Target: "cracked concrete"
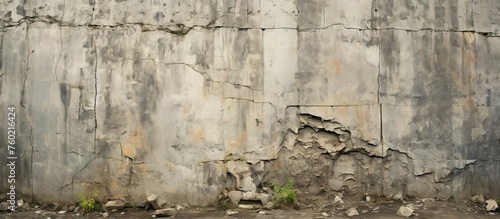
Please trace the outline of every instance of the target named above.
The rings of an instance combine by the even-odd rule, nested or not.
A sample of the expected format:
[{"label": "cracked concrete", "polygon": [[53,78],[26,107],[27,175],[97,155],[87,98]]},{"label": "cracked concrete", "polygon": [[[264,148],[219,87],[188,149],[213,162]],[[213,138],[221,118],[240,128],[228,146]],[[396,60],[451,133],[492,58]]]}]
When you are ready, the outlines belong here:
[{"label": "cracked concrete", "polygon": [[[498,3],[486,0],[451,0],[432,2],[377,0],[318,0],[305,2],[288,0],[208,1],[199,0],[144,3],[140,1],[105,1],[53,2],[0,0],[1,33],[0,106],[19,106],[18,146],[22,152],[20,171],[23,177],[19,185],[19,194],[41,201],[56,202],[74,202],[80,193],[99,191],[101,200],[122,198],[133,204],[142,203],[146,192],[153,192],[171,202],[206,205],[216,202],[219,195],[228,191],[259,192],[273,182],[283,182],[290,176],[295,178],[301,192],[312,194],[341,189],[351,194],[366,193],[389,196],[399,191],[406,195],[461,200],[476,194],[500,196],[500,190],[494,186],[500,180],[499,146],[500,82],[497,76],[500,68],[496,58],[500,53]],[[243,172],[228,168],[236,162],[248,168]],[[0,141],[6,137],[2,131]]]}]

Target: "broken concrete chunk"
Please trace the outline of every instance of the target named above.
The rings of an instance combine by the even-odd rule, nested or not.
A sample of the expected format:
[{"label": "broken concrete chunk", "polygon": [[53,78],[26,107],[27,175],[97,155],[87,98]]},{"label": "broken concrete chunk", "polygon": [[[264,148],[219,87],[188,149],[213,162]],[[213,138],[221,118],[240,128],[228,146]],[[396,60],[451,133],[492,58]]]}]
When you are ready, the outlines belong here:
[{"label": "broken concrete chunk", "polygon": [[349,209],[346,211],[347,216],[350,216],[348,217],[359,215],[359,214],[356,208],[353,207]]},{"label": "broken concrete chunk", "polygon": [[498,207],[498,205],[496,201],[492,199],[489,199],[484,202],[487,204],[486,209],[488,211],[493,211],[497,209]]},{"label": "broken concrete chunk", "polygon": [[414,210],[409,207],[403,206],[401,206],[397,212],[397,215],[400,216],[404,217],[408,217],[412,216]]}]

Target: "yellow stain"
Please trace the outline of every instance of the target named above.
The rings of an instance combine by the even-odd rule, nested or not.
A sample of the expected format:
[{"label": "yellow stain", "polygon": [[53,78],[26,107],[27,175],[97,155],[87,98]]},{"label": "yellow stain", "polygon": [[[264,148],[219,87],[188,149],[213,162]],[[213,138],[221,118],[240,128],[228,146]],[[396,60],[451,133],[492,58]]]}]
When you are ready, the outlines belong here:
[{"label": "yellow stain", "polygon": [[123,156],[129,157],[132,159],[136,158],[138,148],[142,148],[143,143],[142,138],[142,133],[139,129],[139,131],[134,131],[130,132],[127,139],[123,142],[122,143],[122,152]]}]

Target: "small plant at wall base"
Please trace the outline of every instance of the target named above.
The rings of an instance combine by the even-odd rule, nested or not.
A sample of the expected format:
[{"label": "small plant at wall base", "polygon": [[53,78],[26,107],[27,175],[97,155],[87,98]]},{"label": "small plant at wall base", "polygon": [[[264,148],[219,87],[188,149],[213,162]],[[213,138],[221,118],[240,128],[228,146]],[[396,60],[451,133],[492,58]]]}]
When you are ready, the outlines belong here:
[{"label": "small plant at wall base", "polygon": [[87,212],[86,213],[94,211],[98,211],[102,210],[102,207],[97,203],[95,199],[97,198],[98,193],[97,191],[87,197],[81,193],[79,198],[80,200],[80,201],[79,205],[83,212]]},{"label": "small plant at wall base", "polygon": [[286,184],[282,185],[275,183],[272,184],[271,187],[273,191],[273,204],[277,207],[281,206],[282,205],[289,205],[296,204],[297,200],[297,196],[295,191],[294,188],[294,182],[293,178],[289,178]]}]

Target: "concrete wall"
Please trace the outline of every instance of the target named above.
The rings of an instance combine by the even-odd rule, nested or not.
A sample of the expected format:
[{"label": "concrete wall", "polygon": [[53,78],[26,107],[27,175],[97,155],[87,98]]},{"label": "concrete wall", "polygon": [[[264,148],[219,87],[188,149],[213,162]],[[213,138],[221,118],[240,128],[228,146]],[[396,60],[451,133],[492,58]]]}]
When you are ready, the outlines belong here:
[{"label": "concrete wall", "polygon": [[[500,61],[500,2],[493,0],[454,0],[432,1],[397,0],[250,0],[98,1],[92,0],[64,1],[0,0],[0,119],[6,121],[7,106],[16,106],[17,138],[17,193],[40,201],[57,202],[75,202],[80,193],[90,194],[97,189],[102,200],[123,198],[134,205],[144,201],[146,192],[153,192],[171,202],[204,205],[212,204],[224,190],[257,193],[271,182],[282,182],[293,175],[300,191],[312,194],[334,190],[390,196],[398,191],[414,196],[461,200],[475,194],[500,198]],[[4,122],[0,127],[0,142],[6,142],[8,125]],[[1,191],[6,191],[9,184],[3,178],[0,184]],[[0,155],[4,163],[8,152],[2,148]],[[6,176],[9,170],[2,164],[1,175]]]}]

